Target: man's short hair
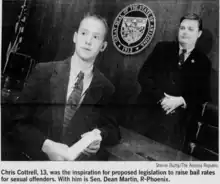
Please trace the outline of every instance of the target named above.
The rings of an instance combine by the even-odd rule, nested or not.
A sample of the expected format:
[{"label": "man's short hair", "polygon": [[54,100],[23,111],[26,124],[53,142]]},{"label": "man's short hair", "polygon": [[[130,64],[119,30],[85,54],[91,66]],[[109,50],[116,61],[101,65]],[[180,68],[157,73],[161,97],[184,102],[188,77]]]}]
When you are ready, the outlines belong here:
[{"label": "man's short hair", "polygon": [[190,20],[194,20],[198,21],[198,27],[200,31],[201,29],[201,32],[203,28],[202,21],[201,17],[197,14],[193,13],[190,13],[186,15],[182,17],[181,17],[180,21],[180,25],[182,21],[186,19]]},{"label": "man's short hair", "polygon": [[86,13],[83,18],[80,22],[79,27],[80,27],[81,22],[85,19],[90,17],[93,18],[94,18],[102,22],[105,28],[104,41],[107,39],[107,36],[109,28],[107,22],[107,20],[103,17],[97,14],[93,13],[89,13],[91,12],[87,13]]}]

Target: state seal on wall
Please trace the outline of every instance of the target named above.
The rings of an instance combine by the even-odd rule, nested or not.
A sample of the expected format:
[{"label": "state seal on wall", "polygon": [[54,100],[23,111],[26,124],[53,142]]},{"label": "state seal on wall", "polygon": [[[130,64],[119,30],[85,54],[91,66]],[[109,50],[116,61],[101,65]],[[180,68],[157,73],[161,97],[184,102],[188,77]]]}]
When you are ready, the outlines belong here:
[{"label": "state seal on wall", "polygon": [[149,7],[144,4],[139,4],[134,3],[136,4],[131,4],[127,6],[119,12],[119,13],[115,19],[112,28],[112,37],[113,43],[117,50],[122,53],[124,54],[131,55],[136,54],[142,51],[151,41],[154,35],[156,27],[156,20],[155,16],[153,12]]}]

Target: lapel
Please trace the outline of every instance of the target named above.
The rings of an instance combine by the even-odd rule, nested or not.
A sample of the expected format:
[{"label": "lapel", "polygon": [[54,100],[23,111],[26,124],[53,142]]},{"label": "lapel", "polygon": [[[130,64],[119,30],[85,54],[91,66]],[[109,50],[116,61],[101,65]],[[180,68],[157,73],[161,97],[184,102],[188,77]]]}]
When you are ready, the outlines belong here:
[{"label": "lapel", "polygon": [[66,102],[66,96],[68,84],[69,79],[70,65],[71,58],[72,57],[68,58],[62,62],[57,62],[54,68],[54,70],[50,80],[51,88],[51,99],[53,103],[58,104],[65,104]]},{"label": "lapel", "polygon": [[170,44],[169,52],[166,53],[169,54],[169,63],[168,61],[169,65],[169,70],[170,72],[174,70],[174,71],[179,68],[178,67],[179,51],[179,46],[178,42],[173,42],[171,46]]},{"label": "lapel", "polygon": [[103,96],[103,92],[104,84],[103,76],[100,72],[96,67],[94,67],[93,72],[93,78],[89,87],[86,91],[85,93],[85,97],[83,101],[82,102],[81,106],[84,105],[90,104],[93,105],[97,103],[101,98]]},{"label": "lapel", "polygon": [[177,42],[173,42],[173,43],[170,47],[172,48],[168,49],[171,51],[168,53],[170,57],[169,57],[171,61],[169,67],[168,73],[169,79],[170,82],[168,83],[167,88],[168,89],[174,94],[178,94],[179,88],[181,81],[179,77],[180,71],[178,64],[179,60],[179,43]]},{"label": "lapel", "polygon": [[54,68],[54,70],[50,79],[50,92],[51,104],[53,104],[52,113],[52,119],[54,127],[59,126],[63,123],[64,115],[64,109],[66,101],[66,96],[69,78],[70,66],[71,57],[70,57],[65,60],[60,62],[56,62]]},{"label": "lapel", "polygon": [[197,52],[195,48],[193,50],[188,57],[185,62],[183,66],[186,70],[186,68],[189,69],[189,68],[193,69],[195,65],[196,66],[198,63],[197,61],[196,63],[197,57]]}]

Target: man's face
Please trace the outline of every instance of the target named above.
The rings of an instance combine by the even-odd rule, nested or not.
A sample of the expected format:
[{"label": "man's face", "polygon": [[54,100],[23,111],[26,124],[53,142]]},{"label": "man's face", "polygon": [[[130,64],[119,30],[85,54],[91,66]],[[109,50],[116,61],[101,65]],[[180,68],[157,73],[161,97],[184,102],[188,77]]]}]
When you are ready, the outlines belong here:
[{"label": "man's face", "polygon": [[201,35],[202,31],[200,31],[198,25],[199,27],[199,24],[197,20],[194,20],[184,19],[181,23],[179,28],[178,37],[179,42],[184,44],[195,45],[197,40]]},{"label": "man's face", "polygon": [[99,20],[93,17],[88,17],[84,19],[83,19],[78,30],[78,32],[75,32],[74,36],[75,50],[76,54],[83,60],[89,62],[94,62],[95,59],[99,53],[100,52],[104,51],[107,45],[107,43],[108,42],[104,41],[105,32],[106,30],[104,24]]}]

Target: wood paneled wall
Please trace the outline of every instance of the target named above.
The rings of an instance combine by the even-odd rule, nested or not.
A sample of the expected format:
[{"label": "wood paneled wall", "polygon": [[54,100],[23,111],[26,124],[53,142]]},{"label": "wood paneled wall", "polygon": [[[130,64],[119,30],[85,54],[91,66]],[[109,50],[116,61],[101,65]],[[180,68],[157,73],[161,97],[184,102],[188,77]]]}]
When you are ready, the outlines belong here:
[{"label": "wood paneled wall", "polygon": [[[179,24],[179,20],[181,16],[189,12],[195,12],[202,16],[206,33],[201,40],[200,48],[206,51],[212,62],[212,70],[211,90],[213,102],[217,103],[218,99],[218,85],[219,41],[219,27],[218,23],[219,19],[219,6],[217,0],[64,0],[32,0],[32,6],[25,32],[25,39],[21,51],[30,55],[38,61],[47,62],[53,60],[59,60],[71,55],[73,48],[72,40],[74,31],[76,30],[81,19],[86,12],[95,12],[107,18],[109,24],[110,30],[108,37],[109,42],[107,51],[100,56],[100,60],[96,64],[100,69],[114,84],[116,88],[115,101],[120,104],[134,103],[140,89],[137,80],[137,75],[144,61],[145,61],[157,42],[163,40],[173,40],[176,38],[177,28]],[[119,53],[113,46],[111,38],[111,27],[114,20],[120,10],[132,3],[143,3],[150,7],[154,12],[156,17],[156,31],[154,37],[148,47],[139,54],[131,56],[127,56]],[[6,13],[3,8],[3,18]],[[3,2],[7,5],[6,0]],[[12,24],[16,23],[11,21]]]}]

